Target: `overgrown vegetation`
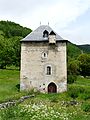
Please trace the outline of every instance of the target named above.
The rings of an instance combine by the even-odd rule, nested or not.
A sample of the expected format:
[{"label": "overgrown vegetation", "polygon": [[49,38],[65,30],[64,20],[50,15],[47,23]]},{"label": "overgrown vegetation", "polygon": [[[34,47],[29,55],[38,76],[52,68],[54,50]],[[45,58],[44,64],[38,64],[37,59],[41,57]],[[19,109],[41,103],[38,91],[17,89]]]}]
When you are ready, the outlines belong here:
[{"label": "overgrown vegetation", "polygon": [[84,53],[89,53],[90,55],[90,45],[88,44],[84,45],[78,45],[78,46],[83,52]]},{"label": "overgrown vegetation", "polygon": [[28,119],[34,120],[32,119],[39,120],[79,120],[89,120],[90,118],[90,79],[85,78],[78,76],[76,81],[72,84],[68,84],[68,90],[67,92],[55,94],[56,93],[51,94],[35,93],[33,92],[35,91],[21,92],[20,92],[18,88],[19,86],[19,70],[17,69],[15,70],[0,70],[0,103],[7,101],[11,101],[19,99],[21,96],[35,94],[35,96],[34,98],[30,98],[26,100],[22,103],[15,106],[10,107],[5,109],[5,108],[0,110],[0,120],[30,120]]},{"label": "overgrown vegetation", "polygon": [[16,36],[20,36],[24,37],[32,31],[31,29],[24,27],[20,26],[20,25],[10,21],[0,21],[0,30],[3,31],[4,37],[6,38],[10,38]]},{"label": "overgrown vegetation", "polygon": [[41,102],[33,104],[30,101],[29,104],[25,105],[21,105],[17,106],[2,110],[1,116],[1,120],[16,120],[14,119],[19,120],[89,120],[90,118],[89,114],[87,114],[84,112],[82,112],[81,107],[80,109],[79,105],[73,107],[73,106],[66,107],[62,105],[61,106],[59,101],[59,103],[53,103],[47,102],[47,104],[46,104],[43,102]]},{"label": "overgrown vegetation", "polygon": [[20,25],[13,22],[7,21],[0,21],[0,68],[3,69],[7,67],[8,66],[14,65],[19,67],[20,65],[20,40],[24,37],[31,32],[31,29],[29,29],[25,27],[20,26]]},{"label": "overgrown vegetation", "polygon": [[74,83],[77,79],[77,75],[80,75],[84,77],[89,76],[90,76],[90,54],[88,53],[89,54],[85,53],[83,53],[81,48],[80,50],[76,45],[75,45],[69,42],[67,45],[68,60],[68,82],[69,84]]}]

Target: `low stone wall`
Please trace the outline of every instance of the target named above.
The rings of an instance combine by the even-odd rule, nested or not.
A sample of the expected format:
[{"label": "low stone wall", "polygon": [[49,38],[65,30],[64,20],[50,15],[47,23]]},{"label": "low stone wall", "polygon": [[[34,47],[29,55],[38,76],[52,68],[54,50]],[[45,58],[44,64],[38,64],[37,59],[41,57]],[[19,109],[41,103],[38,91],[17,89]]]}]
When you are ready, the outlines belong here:
[{"label": "low stone wall", "polygon": [[36,95],[31,95],[27,96],[23,96],[19,99],[18,100],[14,100],[10,102],[1,103],[0,105],[0,109],[6,108],[12,106],[16,106],[14,105],[19,104],[24,101],[24,100],[35,96]]},{"label": "low stone wall", "polygon": [[62,101],[61,105],[64,106],[68,107],[69,106],[74,106],[80,104],[80,103],[75,100],[71,100],[73,101]]}]

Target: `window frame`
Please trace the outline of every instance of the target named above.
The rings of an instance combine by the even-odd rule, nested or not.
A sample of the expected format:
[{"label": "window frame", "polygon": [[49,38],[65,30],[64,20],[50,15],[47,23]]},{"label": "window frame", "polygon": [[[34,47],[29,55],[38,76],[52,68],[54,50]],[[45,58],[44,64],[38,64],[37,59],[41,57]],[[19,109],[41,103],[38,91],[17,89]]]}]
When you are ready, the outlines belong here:
[{"label": "window frame", "polygon": [[48,55],[47,56],[47,52],[43,52],[41,56],[43,59],[46,59]]},{"label": "window frame", "polygon": [[49,64],[46,68],[46,75],[52,75],[52,68]]},{"label": "window frame", "polygon": [[46,29],[43,33],[43,37],[46,38],[48,38],[49,33]]}]

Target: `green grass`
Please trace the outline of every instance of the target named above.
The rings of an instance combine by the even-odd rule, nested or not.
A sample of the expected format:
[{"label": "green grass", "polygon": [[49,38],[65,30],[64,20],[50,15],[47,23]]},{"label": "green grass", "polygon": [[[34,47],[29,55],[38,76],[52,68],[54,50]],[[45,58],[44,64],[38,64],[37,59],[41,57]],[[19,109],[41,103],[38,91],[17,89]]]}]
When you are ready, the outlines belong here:
[{"label": "green grass", "polygon": [[90,79],[85,78],[78,76],[76,81],[75,84],[85,86],[90,86]]},{"label": "green grass", "polygon": [[15,95],[19,93],[18,90],[19,89],[15,86],[18,84],[19,84],[19,71],[17,70],[0,70],[0,101],[9,100],[7,99],[11,98]]},{"label": "green grass", "polygon": [[[24,101],[24,102],[14,107],[11,107],[7,109],[0,110],[0,120],[90,120],[90,112],[88,112],[90,109],[89,105],[90,107],[90,79],[82,78],[79,75],[77,79],[75,82],[76,83],[70,84],[68,86],[68,91],[63,93],[53,94],[51,94],[35,93],[36,96],[33,98],[28,99]],[[25,92],[20,92],[17,86],[19,84],[20,76],[19,77],[20,73],[19,70],[0,70],[0,102],[9,101],[9,100],[18,99],[23,95],[31,94],[32,92],[33,91]],[[65,104],[61,104],[64,102],[68,103],[69,102],[71,101],[74,100],[78,101],[79,104],[75,105]]]},{"label": "green grass", "polygon": [[[0,102],[5,101],[12,99],[19,98],[20,96],[25,94],[24,92],[20,92],[18,88],[17,87],[17,86],[20,82],[20,73],[18,69],[14,70],[0,70]],[[68,91],[70,87],[70,89],[76,88],[77,90],[78,88],[83,89],[89,93],[90,93],[90,79],[83,78],[79,76],[78,76],[76,81],[75,82],[75,83],[68,85]],[[65,93],[55,94],[51,95],[53,94],[42,94],[42,93],[38,95],[37,94],[37,99],[43,99],[48,100],[46,99],[50,100],[52,99],[54,100],[55,98],[61,100],[61,101],[66,100],[66,101],[71,100],[73,99],[68,95],[68,92],[63,92]],[[80,94],[84,94],[83,92]],[[79,95],[82,96],[84,95]]]}]

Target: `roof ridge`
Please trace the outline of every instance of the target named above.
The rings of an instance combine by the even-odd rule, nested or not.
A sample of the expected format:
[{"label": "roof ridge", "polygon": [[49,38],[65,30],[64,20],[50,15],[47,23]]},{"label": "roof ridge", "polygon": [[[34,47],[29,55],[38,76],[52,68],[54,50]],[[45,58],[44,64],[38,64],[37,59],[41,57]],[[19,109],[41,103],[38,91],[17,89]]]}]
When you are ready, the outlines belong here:
[{"label": "roof ridge", "polygon": [[56,41],[64,40],[61,36],[56,33],[49,25],[40,25],[40,26],[29,34],[24,38],[23,37],[22,41],[48,41],[48,37],[47,39],[44,39],[43,34],[44,31],[47,30],[49,34],[52,30],[56,35]]}]

